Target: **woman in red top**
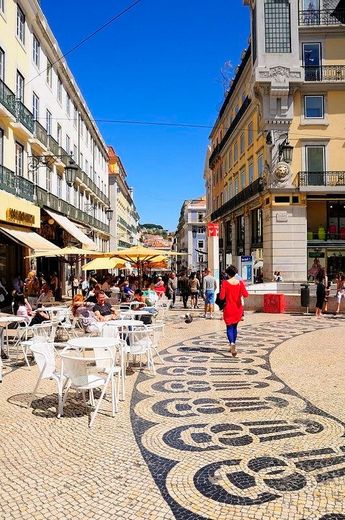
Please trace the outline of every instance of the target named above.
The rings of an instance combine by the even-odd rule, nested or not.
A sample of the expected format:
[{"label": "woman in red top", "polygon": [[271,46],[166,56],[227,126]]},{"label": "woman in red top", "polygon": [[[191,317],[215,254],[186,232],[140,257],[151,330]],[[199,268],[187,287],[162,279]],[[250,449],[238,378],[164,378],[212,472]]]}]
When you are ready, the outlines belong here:
[{"label": "woman in red top", "polygon": [[227,330],[227,335],[230,345],[230,352],[234,358],[237,354],[236,348],[237,328],[238,322],[241,320],[243,313],[242,297],[247,297],[248,293],[244,284],[243,281],[236,278],[237,270],[233,265],[225,269],[229,279],[222,282],[220,294],[220,298],[225,300],[225,305],[223,311],[223,318],[226,324]]}]

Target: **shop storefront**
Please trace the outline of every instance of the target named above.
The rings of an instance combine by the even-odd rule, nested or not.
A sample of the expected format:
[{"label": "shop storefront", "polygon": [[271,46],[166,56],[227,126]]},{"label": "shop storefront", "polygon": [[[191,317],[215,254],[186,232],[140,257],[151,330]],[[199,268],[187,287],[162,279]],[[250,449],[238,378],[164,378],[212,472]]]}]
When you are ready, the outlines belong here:
[{"label": "shop storefront", "polygon": [[35,262],[26,257],[36,250],[41,250],[50,249],[54,246],[49,242],[39,235],[36,231],[40,226],[40,209],[32,203],[16,197],[8,193],[0,192],[0,278],[9,293],[12,291],[14,278],[19,275],[24,278],[29,270],[35,267]]}]

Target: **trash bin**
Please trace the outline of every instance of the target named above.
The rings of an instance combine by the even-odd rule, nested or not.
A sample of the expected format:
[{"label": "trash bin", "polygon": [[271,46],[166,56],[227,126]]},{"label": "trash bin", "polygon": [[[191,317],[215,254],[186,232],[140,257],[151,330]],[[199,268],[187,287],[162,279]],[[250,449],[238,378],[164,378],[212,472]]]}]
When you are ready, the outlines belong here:
[{"label": "trash bin", "polygon": [[301,284],[301,306],[304,307],[308,308],[310,304],[310,292],[309,285],[307,284]]},{"label": "trash bin", "polygon": [[273,294],[265,294],[264,297],[264,312],[267,313],[284,313],[285,309],[285,295],[283,294],[275,294],[271,293]]}]

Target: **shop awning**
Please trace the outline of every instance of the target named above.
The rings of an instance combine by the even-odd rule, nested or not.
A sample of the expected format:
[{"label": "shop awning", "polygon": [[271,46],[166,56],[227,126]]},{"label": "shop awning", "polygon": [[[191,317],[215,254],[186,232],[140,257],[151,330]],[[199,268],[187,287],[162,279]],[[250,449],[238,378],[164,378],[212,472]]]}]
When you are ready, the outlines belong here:
[{"label": "shop awning", "polygon": [[96,244],[74,223],[64,216],[56,213],[50,210],[44,209],[56,222],[79,242],[80,242],[85,249],[89,249],[96,250],[97,248]]},{"label": "shop awning", "polygon": [[1,226],[0,231],[17,242],[30,248],[36,251],[42,251],[55,249],[58,250],[61,249],[55,245],[38,234],[31,230],[16,229],[16,228],[8,226]]}]

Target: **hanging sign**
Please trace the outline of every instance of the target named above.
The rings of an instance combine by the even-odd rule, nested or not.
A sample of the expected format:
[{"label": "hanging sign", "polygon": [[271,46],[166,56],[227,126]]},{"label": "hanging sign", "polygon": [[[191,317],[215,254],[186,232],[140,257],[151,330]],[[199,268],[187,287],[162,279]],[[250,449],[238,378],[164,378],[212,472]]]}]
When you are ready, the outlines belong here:
[{"label": "hanging sign", "polygon": [[207,225],[208,233],[208,237],[218,237],[219,235],[219,224],[217,223],[208,223]]}]

